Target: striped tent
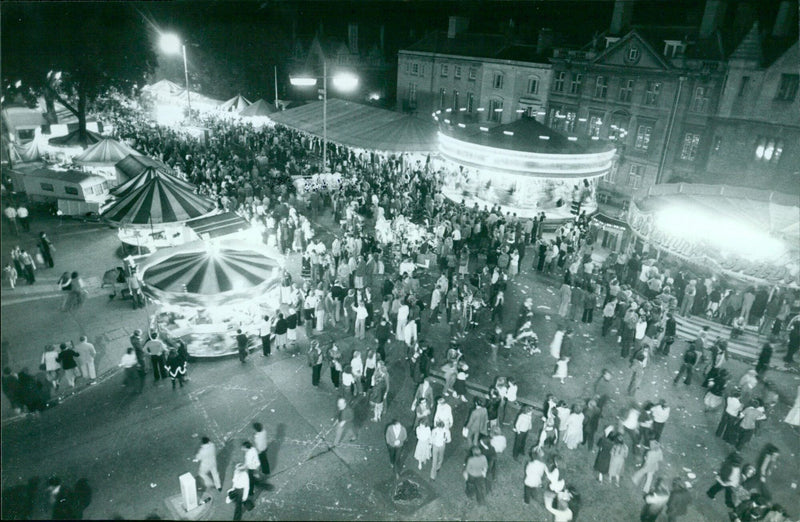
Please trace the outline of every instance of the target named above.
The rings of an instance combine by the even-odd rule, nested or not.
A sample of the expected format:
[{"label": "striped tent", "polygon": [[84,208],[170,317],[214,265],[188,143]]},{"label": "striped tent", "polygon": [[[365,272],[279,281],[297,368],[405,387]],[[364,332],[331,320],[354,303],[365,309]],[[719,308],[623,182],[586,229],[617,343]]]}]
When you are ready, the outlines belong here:
[{"label": "striped tent", "polygon": [[159,251],[145,261],[140,268],[146,293],[160,302],[188,304],[207,306],[215,304],[228,304],[235,300],[250,300],[264,297],[277,291],[280,279],[277,273],[278,261],[259,247],[235,240],[223,241],[199,241]]},{"label": "striped tent", "polygon": [[[157,166],[160,163],[153,160],[153,164],[142,165],[141,169],[137,169],[137,174],[124,183],[113,189],[111,193],[119,198],[123,197],[135,190],[143,186],[152,180],[157,178],[161,178],[169,182],[182,187],[192,192],[196,191],[196,186],[173,175],[171,170],[167,170],[166,164],[162,167]],[[123,171],[118,167],[122,162],[117,164],[118,171]],[[151,158],[139,157],[145,160],[149,160]]]},{"label": "striped tent", "polygon": [[241,95],[238,95],[233,98],[221,104],[218,108],[219,111],[226,112],[238,113],[240,112],[252,103]]},{"label": "striped tent", "polygon": [[135,150],[126,144],[110,138],[107,138],[91,146],[84,151],[73,158],[74,163],[85,166],[113,166],[125,158],[129,155],[140,154]]},{"label": "striped tent", "polygon": [[62,136],[49,139],[49,145],[59,147],[80,147],[84,148],[97,143],[104,139],[102,135],[89,130],[82,134],[79,129]]},{"label": "striped tent", "polygon": [[211,213],[215,208],[214,202],[202,196],[195,194],[193,188],[187,188],[186,184],[175,183],[175,178],[153,169],[154,175],[145,180],[139,187],[129,191],[119,198],[102,213],[102,217],[110,223],[120,225],[149,225],[167,223],[179,223]]}]

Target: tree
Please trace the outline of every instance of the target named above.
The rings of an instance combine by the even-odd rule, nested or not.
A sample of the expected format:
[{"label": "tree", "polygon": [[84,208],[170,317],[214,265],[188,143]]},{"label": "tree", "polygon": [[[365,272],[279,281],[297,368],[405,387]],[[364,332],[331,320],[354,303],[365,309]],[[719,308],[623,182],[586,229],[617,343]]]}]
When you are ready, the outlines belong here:
[{"label": "tree", "polygon": [[49,119],[55,117],[54,100],[59,102],[77,117],[80,141],[85,143],[87,112],[95,99],[112,87],[129,93],[134,85],[141,85],[155,62],[152,38],[143,18],[132,5],[113,2],[25,2],[21,3],[7,3],[2,6],[2,36],[4,85],[11,85],[21,80],[23,84],[45,98]]}]

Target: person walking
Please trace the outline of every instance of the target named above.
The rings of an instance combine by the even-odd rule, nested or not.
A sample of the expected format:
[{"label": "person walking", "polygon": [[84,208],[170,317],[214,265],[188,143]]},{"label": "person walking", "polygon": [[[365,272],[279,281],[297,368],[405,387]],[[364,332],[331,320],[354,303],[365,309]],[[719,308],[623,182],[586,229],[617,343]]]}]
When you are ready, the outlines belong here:
[{"label": "person walking", "polygon": [[699,359],[699,355],[695,348],[695,343],[690,343],[682,358],[682,364],[676,376],[673,381],[673,385],[677,384],[681,377],[685,375],[684,384],[691,385],[692,376],[696,365]]},{"label": "person walking", "polygon": [[36,266],[32,256],[26,251],[20,248],[18,255],[19,262],[22,266],[23,270],[23,274],[25,278],[29,285],[34,284],[36,280],[35,275]]},{"label": "person walking", "polygon": [[217,452],[216,447],[206,435],[201,438],[201,445],[192,461],[199,464],[198,474],[203,481],[207,489],[211,489],[212,485],[219,491],[222,490],[221,482],[217,464]]},{"label": "person walking", "polygon": [[242,442],[242,449],[244,453],[244,463],[249,479],[249,490],[248,495],[253,496],[256,483],[256,474],[260,468],[260,462],[257,451],[250,441],[247,440]]},{"label": "person walking", "polygon": [[614,448],[617,434],[614,432],[613,427],[609,426],[604,432],[603,436],[597,441],[598,452],[593,467],[594,471],[598,473],[598,481],[602,484],[604,475],[610,475],[609,471],[611,462],[612,450]]},{"label": "person walking", "polygon": [[86,335],[80,336],[78,344],[75,345],[74,350],[79,354],[80,368],[80,372],[82,376],[90,381],[90,384],[96,384],[96,375],[95,358],[97,354],[95,347],[90,343],[89,343]]},{"label": "person walking", "polygon": [[63,376],[70,387],[74,388],[76,379],[79,375],[78,363],[75,358],[79,358],[79,354],[68,345],[65,343],[60,344],[60,352],[57,357],[57,361],[60,363],[63,370]]},{"label": "person walking", "polygon": [[644,461],[641,467],[636,471],[632,477],[633,484],[638,485],[642,477],[646,477],[642,488],[645,493],[649,492],[652,481],[655,474],[658,470],[663,459],[663,453],[659,441],[651,440],[648,451],[644,454]]},{"label": "person walking", "polygon": [[438,472],[442,465],[447,444],[451,442],[451,433],[449,427],[448,428],[443,420],[435,421],[435,426],[430,435],[431,451],[431,471],[430,476],[431,480],[435,480]]},{"label": "person walking", "polygon": [[235,340],[236,338],[238,357],[241,363],[245,363],[248,353],[248,346],[249,342],[248,337],[240,327],[236,333]]},{"label": "person walking", "polygon": [[353,441],[356,440],[357,436],[354,429],[354,414],[352,408],[349,407],[345,398],[341,397],[337,399],[337,415],[335,420],[336,424],[335,425],[336,429],[333,447],[337,447],[346,434],[350,435],[349,441]]},{"label": "person walking", "polygon": [[601,409],[598,407],[595,399],[589,399],[583,411],[584,416],[582,429],[583,435],[583,439],[582,444],[587,446],[589,451],[593,451],[594,440],[602,413]]},{"label": "person walking", "polygon": [[476,397],[473,402],[473,408],[469,415],[464,427],[467,433],[466,437],[468,442],[471,447],[477,447],[480,436],[484,435],[488,435],[488,413],[481,398]]},{"label": "person walking", "polygon": [[242,519],[243,506],[249,511],[252,507],[252,502],[250,499],[251,482],[247,467],[241,463],[237,463],[234,470],[232,482],[232,487],[228,492],[226,503],[235,503],[235,508],[233,518],[234,522]]},{"label": "person walking", "polygon": [[662,479],[658,479],[652,491],[646,494],[644,498],[645,502],[640,515],[640,522],[655,522],[665,509],[669,499],[670,493],[665,483]]},{"label": "person walking", "polygon": [[432,445],[431,438],[432,432],[428,420],[424,418],[416,427],[415,432],[417,443],[415,448],[414,457],[418,464],[418,469],[422,470],[424,464],[431,459],[432,453]]},{"label": "person walking", "polygon": [[532,500],[537,502],[542,500],[542,493],[543,479],[547,470],[543,451],[540,449],[531,448],[529,459],[525,467],[524,474],[524,482],[523,499],[525,504],[530,504]]},{"label": "person walking", "polygon": [[52,243],[48,237],[47,237],[45,232],[39,232],[38,248],[41,253],[45,263],[51,268],[55,267],[54,266],[54,261],[53,254],[55,253],[55,249]]},{"label": "person walking", "polygon": [[625,460],[629,453],[629,448],[625,443],[622,435],[618,433],[614,433],[613,438],[613,445],[611,449],[610,459],[608,471],[609,478],[609,482],[614,481],[618,488],[620,483],[620,478],[625,466]]},{"label": "person walking", "polygon": [[389,455],[390,464],[397,474],[402,463],[402,450],[407,438],[407,431],[397,419],[393,419],[387,428],[385,434],[385,438]]},{"label": "person walking", "polygon": [[11,205],[7,205],[4,210],[4,214],[8,222],[13,235],[15,236],[19,236],[19,232],[18,215],[17,210]]},{"label": "person walking", "polygon": [[665,425],[670,415],[670,407],[668,407],[665,399],[661,399],[651,410],[653,421],[652,436],[655,440],[660,442],[660,439]]},{"label": "person walking", "polygon": [[677,477],[673,479],[666,509],[667,522],[677,522],[677,520],[687,513],[689,504],[691,503],[691,495],[684,485],[681,479]]},{"label": "person walking", "polygon": [[157,384],[160,379],[167,379],[167,373],[164,367],[164,360],[165,346],[161,340],[160,340],[157,332],[150,333],[150,338],[144,345],[144,350],[149,354],[154,377],[154,384]]},{"label": "person walking", "polygon": [[474,498],[479,505],[484,505],[486,500],[486,478],[488,471],[488,462],[486,457],[478,446],[472,446],[470,450],[470,454],[466,461],[464,468],[463,475],[466,482],[466,494],[469,499]]},{"label": "person walking", "polygon": [[259,335],[262,345],[262,352],[264,357],[270,356],[271,350],[272,339],[274,336],[274,322],[270,320],[270,316],[265,315],[259,327]]},{"label": "person walking", "polygon": [[721,466],[713,484],[706,492],[707,497],[713,500],[720,491],[725,490],[725,503],[728,508],[732,509],[735,507],[733,499],[733,492],[735,488],[739,486],[741,478],[742,459],[739,453],[735,451],[729,454]]},{"label": "person walking", "polygon": [[270,467],[267,454],[268,444],[268,435],[266,430],[260,422],[253,423],[254,435],[254,444],[257,451],[260,464],[261,473],[265,476],[270,474]]},{"label": "person walking", "polygon": [[[122,357],[119,366],[124,370],[124,381],[123,386],[132,386],[139,382],[138,369],[138,361],[135,353],[134,348],[128,348]],[[141,394],[141,386],[137,386],[137,392]]]}]

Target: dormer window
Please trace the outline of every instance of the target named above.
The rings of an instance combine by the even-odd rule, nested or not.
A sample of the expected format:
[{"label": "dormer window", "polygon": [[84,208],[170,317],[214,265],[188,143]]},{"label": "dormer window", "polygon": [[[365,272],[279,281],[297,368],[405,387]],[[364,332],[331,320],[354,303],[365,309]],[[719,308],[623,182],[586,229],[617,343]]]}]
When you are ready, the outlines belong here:
[{"label": "dormer window", "polygon": [[686,47],[685,43],[679,40],[665,40],[664,52],[664,56],[668,58],[673,58],[680,55],[684,53]]}]

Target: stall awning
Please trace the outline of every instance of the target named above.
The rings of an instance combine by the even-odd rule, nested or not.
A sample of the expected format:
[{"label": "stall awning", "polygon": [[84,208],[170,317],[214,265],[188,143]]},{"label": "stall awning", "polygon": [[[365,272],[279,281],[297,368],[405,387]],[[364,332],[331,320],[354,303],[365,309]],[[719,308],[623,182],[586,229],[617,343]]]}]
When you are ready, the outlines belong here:
[{"label": "stall awning", "polygon": [[[344,145],[368,150],[392,152],[431,152],[437,149],[436,128],[433,123],[413,116],[338,99],[329,99],[327,109],[327,134],[328,140]],[[269,117],[275,122],[319,137],[323,137],[323,102],[317,101],[295,108],[273,114]]]},{"label": "stall awning", "polygon": [[628,224],[624,221],[620,219],[609,216],[601,212],[599,212],[593,216],[593,219],[597,221],[602,225],[610,225],[624,229],[628,229]]},{"label": "stall awning", "polygon": [[187,224],[201,239],[211,239],[231,234],[245,230],[250,226],[246,219],[233,212],[226,212],[189,221]]}]

